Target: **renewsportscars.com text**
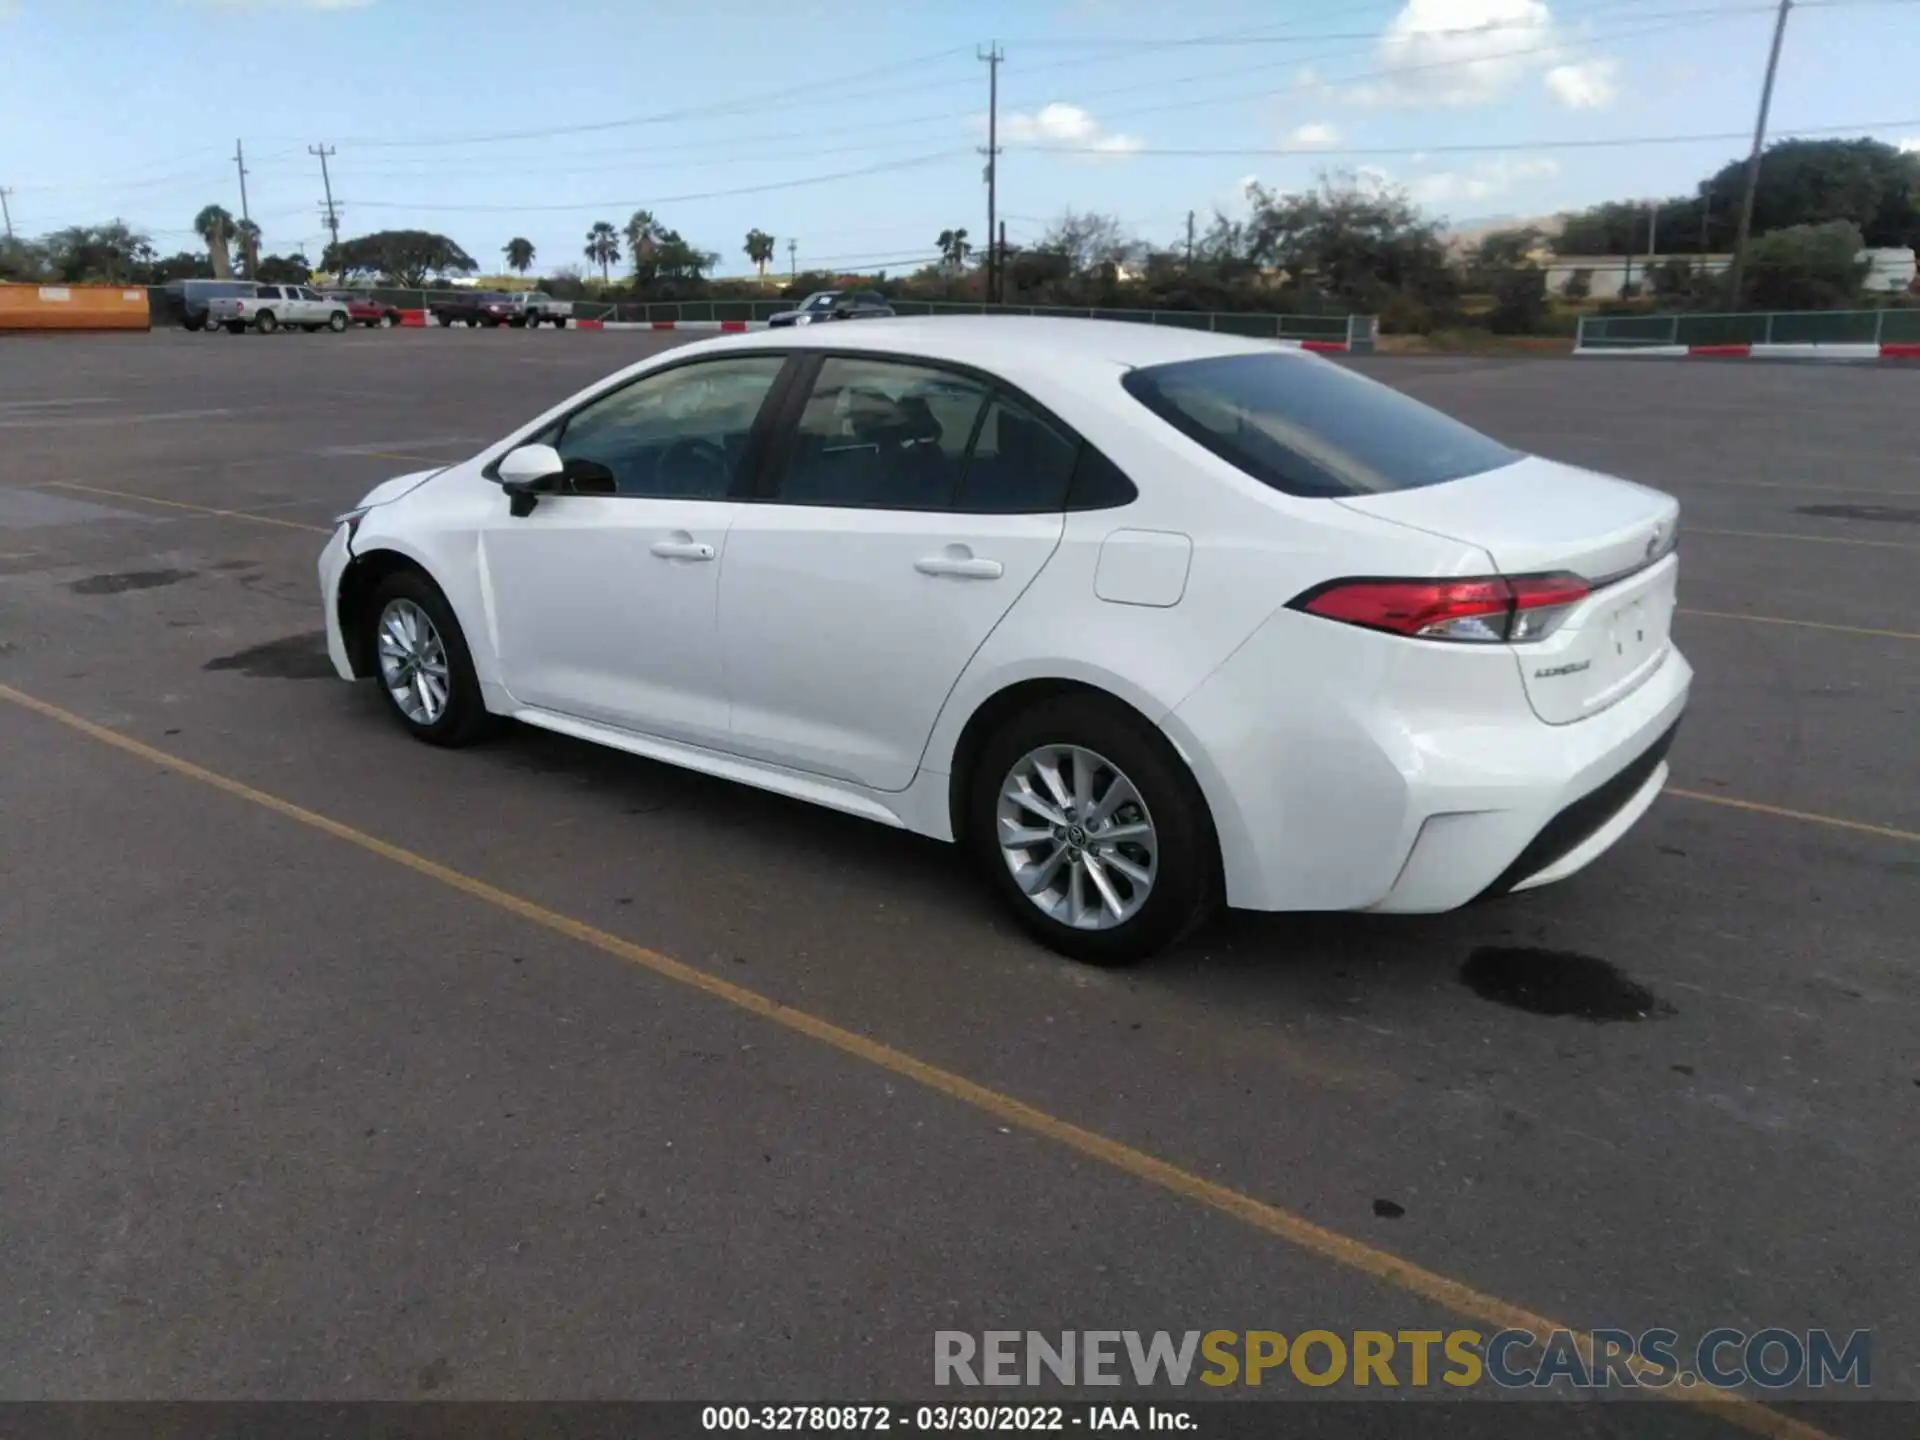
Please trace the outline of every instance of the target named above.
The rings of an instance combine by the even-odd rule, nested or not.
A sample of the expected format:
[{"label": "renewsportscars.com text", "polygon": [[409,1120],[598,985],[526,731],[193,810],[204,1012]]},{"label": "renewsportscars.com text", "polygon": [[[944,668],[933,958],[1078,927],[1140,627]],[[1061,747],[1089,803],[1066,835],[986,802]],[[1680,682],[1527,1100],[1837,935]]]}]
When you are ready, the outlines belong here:
[{"label": "renewsportscars.com text", "polygon": [[934,1382],[941,1386],[1188,1386],[1274,1386],[1397,1388],[1497,1386],[1508,1390],[1566,1385],[1581,1389],[1717,1389],[1851,1386],[1864,1389],[1871,1384],[1872,1332],[1713,1329],[1686,1346],[1673,1329],[1653,1328],[1636,1334],[1622,1329],[1556,1330],[1542,1336],[1514,1328],[1487,1335],[1472,1330],[1234,1331],[942,1331],[934,1333]]}]

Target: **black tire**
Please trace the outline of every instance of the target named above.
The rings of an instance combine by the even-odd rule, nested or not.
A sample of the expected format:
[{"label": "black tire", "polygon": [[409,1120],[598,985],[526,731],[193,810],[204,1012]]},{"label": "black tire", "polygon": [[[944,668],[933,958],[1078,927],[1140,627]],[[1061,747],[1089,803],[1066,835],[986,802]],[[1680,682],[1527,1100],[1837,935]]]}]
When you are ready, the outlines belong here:
[{"label": "black tire", "polygon": [[278,327],[277,317],[270,311],[260,312],[253,324],[260,334],[273,334]]},{"label": "black tire", "polygon": [[328,328],[335,333],[344,333],[349,327],[349,320],[345,311],[335,311],[329,316]]},{"label": "black tire", "polygon": [[244,334],[247,328],[246,322],[239,320],[225,322],[225,329],[227,333],[234,335]]},{"label": "black tire", "polygon": [[[1004,723],[985,743],[967,783],[965,843],[1018,924],[1050,949],[1086,963],[1109,967],[1133,964],[1183,937],[1206,919],[1218,895],[1218,846],[1206,801],[1186,766],[1160,732],[1118,702],[1084,692],[1045,699]],[[1156,870],[1144,905],[1125,921],[1106,929],[1078,929],[1043,912],[1018,885],[998,843],[1000,790],[1018,761],[1048,745],[1072,745],[1094,752],[1125,775],[1139,793],[1154,828]]]},{"label": "black tire", "polygon": [[435,317],[440,327],[450,327],[453,323],[451,317],[445,314],[441,314]]},{"label": "black tire", "polygon": [[376,321],[370,322],[370,326],[375,325],[382,329],[393,328],[396,322],[396,317],[390,312],[382,314]]},{"label": "black tire", "polygon": [[[364,652],[371,664],[374,680],[390,713],[415,738],[441,747],[456,748],[476,743],[495,729],[495,718],[485,708],[476,672],[464,634],[440,590],[421,572],[401,569],[380,581],[361,612]],[[432,724],[425,724],[407,714],[383,678],[379,660],[379,635],[383,615],[395,600],[409,601],[427,614],[440,638],[447,662],[448,695],[444,710]]]}]

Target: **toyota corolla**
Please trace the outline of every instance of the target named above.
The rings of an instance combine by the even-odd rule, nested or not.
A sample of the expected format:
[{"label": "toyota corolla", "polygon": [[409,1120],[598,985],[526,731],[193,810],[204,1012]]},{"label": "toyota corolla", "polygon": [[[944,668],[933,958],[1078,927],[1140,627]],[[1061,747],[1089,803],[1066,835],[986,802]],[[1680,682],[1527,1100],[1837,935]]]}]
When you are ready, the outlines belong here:
[{"label": "toyota corolla", "polygon": [[387,481],[341,519],[319,562],[329,649],[340,676],[375,681],[399,724],[429,743],[467,744],[508,718],[959,843],[1026,929],[1067,955],[1108,965],[1138,959],[1190,930],[1216,902],[1253,909],[1431,912],[1569,877],[1614,844],[1655,801],[1692,673],[1668,638],[1676,588],[1676,501],[1643,486],[1524,454],[1340,365],[1268,342],[1127,324],[986,317],[889,320],[720,338],[656,355],[578,393],[464,463]]}]

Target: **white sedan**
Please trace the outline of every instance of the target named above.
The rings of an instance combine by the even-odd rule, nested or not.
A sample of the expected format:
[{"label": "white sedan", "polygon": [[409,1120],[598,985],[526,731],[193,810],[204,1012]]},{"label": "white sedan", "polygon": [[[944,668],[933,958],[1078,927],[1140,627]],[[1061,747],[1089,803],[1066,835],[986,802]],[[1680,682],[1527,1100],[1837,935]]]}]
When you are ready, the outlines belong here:
[{"label": "white sedan", "polygon": [[400,724],[434,744],[469,743],[501,716],[960,843],[1026,929],[1057,950],[1098,964],[1136,960],[1194,927],[1217,899],[1245,909],[1431,912],[1570,876],[1615,843],[1656,799],[1692,672],[1668,638],[1676,588],[1676,501],[1655,490],[1523,454],[1339,365],[1267,342],[1129,324],[988,317],[891,320],[725,337],[656,355],[586,389],[464,463],[386,481],[343,518],[319,561],[329,650],[341,677],[376,679]]}]

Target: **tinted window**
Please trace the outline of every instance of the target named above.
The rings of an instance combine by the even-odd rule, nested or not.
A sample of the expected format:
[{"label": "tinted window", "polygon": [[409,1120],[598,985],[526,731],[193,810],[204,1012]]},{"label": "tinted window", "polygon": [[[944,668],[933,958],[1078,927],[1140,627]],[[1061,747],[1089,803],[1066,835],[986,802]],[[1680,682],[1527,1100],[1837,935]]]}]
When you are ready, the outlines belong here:
[{"label": "tinted window", "polygon": [[589,461],[611,472],[616,493],[661,498],[716,498],[726,495],[740,470],[753,424],[785,361],[781,356],[745,356],[683,366],[645,377],[576,411],[566,422],[556,446],[564,461]]},{"label": "tinted window", "polygon": [[1079,445],[1005,394],[996,394],[979,426],[961,492],[959,509],[977,513],[1012,513],[1063,510],[1079,451]]},{"label": "tinted window", "polygon": [[308,300],[317,301],[322,299],[321,295],[312,289],[303,287],[299,291],[300,298]]},{"label": "tinted window", "polygon": [[818,310],[831,309],[837,298],[837,292],[818,292],[805,300],[800,308],[804,310]]},{"label": "tinted window", "polygon": [[1110,459],[1090,445],[1082,445],[1070,487],[1066,508],[1075,511],[1114,508],[1130,504],[1139,494],[1131,481]]},{"label": "tinted window", "polygon": [[778,488],[778,499],[796,504],[943,510],[955,508],[969,443],[988,397],[987,387],[966,377],[897,362],[836,357],[823,362],[806,403]]},{"label": "tinted window", "polygon": [[1298,496],[1347,496],[1417,488],[1499,468],[1522,458],[1518,453],[1416,400],[1335,364],[1282,355],[1237,355],[1137,369],[1125,376],[1124,388],[1156,414],[1220,457],[1273,488]]},{"label": "tinted window", "polygon": [[254,287],[253,293],[255,299],[277,299],[281,298],[279,287],[267,285],[261,285]]}]

